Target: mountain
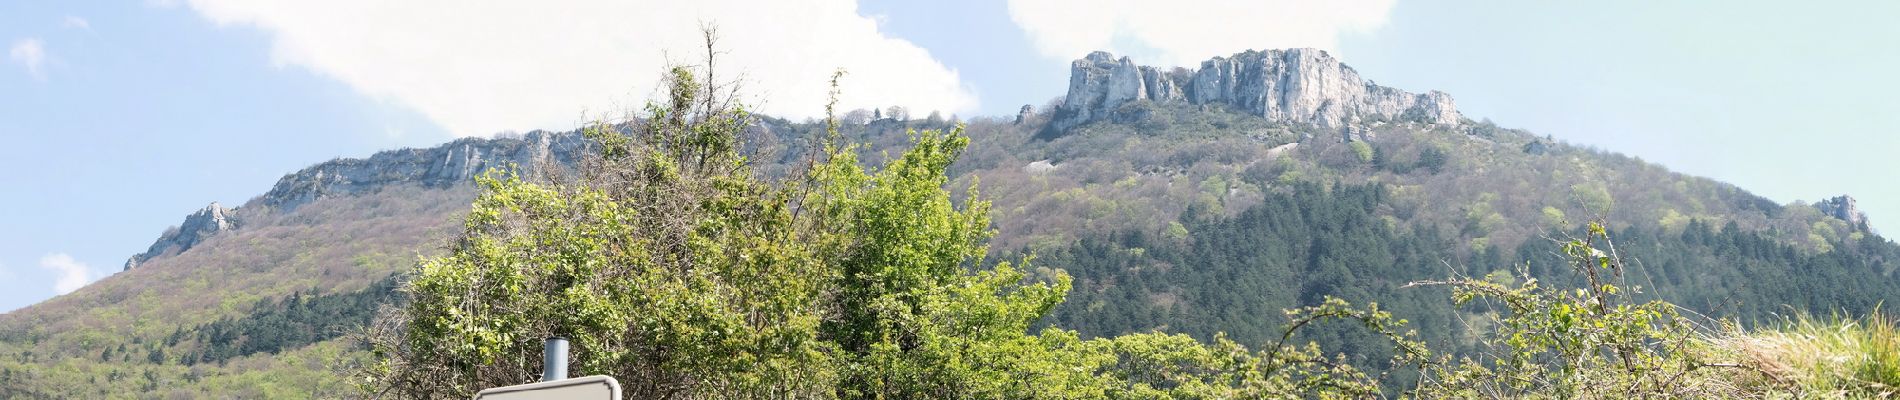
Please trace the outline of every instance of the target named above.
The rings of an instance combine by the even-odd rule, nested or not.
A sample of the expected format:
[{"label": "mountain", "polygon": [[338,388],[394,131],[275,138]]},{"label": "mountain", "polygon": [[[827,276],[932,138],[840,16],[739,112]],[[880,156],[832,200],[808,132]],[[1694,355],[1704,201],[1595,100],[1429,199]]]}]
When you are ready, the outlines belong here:
[{"label": "mountain", "polygon": [[[1038,266],[1066,269],[1077,278],[1069,300],[1046,322],[1095,336],[1155,329],[1210,337],[1216,331],[1253,345],[1279,324],[1278,310],[1330,296],[1389,304],[1431,340],[1456,344],[1473,339],[1456,321],[1470,313],[1449,307],[1442,292],[1400,288],[1406,281],[1454,274],[1516,280],[1518,271],[1555,282],[1564,279],[1547,237],[1562,237],[1593,217],[1608,221],[1621,249],[1636,260],[1631,287],[1708,314],[1747,320],[1786,310],[1861,313],[1899,296],[1900,247],[1872,232],[1849,196],[1812,203],[1776,204],[1732,185],[1673,172],[1645,161],[1463,117],[1443,92],[1417,94],[1374,84],[1321,50],[1250,51],[1210,60],[1191,70],[1145,67],[1100,51],[1073,63],[1068,96],[1053,109],[965,121],[973,143],[953,169],[957,188],[980,182],[978,195],[993,201],[996,254],[1038,254]],[[126,271],[57,298],[0,316],[0,398],[67,397],[335,397],[347,394],[349,368],[369,356],[343,336],[367,323],[417,257],[434,255],[455,231],[475,194],[471,178],[495,167],[513,166],[532,179],[553,179],[593,150],[577,132],[536,132],[514,137],[460,139],[434,148],[385,151],[360,159],[334,159],[287,175],[261,195],[231,209],[215,204],[191,214],[127,262]],[[764,174],[781,177],[794,170],[823,125],[765,118],[753,129],[747,152]],[[867,163],[880,163],[908,142],[907,129],[944,129],[959,121],[882,119],[849,122],[842,128]],[[1320,328],[1315,338],[1373,360],[1379,350],[1346,328]]]},{"label": "mountain", "polygon": [[[418,256],[432,254],[456,227],[474,194],[470,179],[488,168],[518,166],[524,176],[535,176],[548,167],[571,165],[586,152],[586,142],[573,133],[532,132],[518,137],[459,140],[431,148],[384,151],[363,159],[335,159],[284,176],[268,192],[232,209],[214,204],[187,216],[179,227],[169,229],[145,252],[130,257],[126,270],[74,292],[0,316],[0,379],[0,398],[39,397],[109,397],[106,393],[154,393],[188,397],[224,396],[278,398],[287,394],[336,396],[348,389],[324,363],[289,364],[301,353],[344,351],[335,339],[344,332],[327,323],[352,320],[360,328],[376,310],[375,304],[303,318],[296,325],[251,326],[244,334],[220,327],[247,326],[242,323],[341,300],[379,297],[391,288],[378,283],[412,264]],[[257,336],[284,333],[303,336],[294,346],[263,346]],[[79,387],[97,387],[104,392],[70,392]],[[113,377],[111,384],[94,385],[102,377]]]}]

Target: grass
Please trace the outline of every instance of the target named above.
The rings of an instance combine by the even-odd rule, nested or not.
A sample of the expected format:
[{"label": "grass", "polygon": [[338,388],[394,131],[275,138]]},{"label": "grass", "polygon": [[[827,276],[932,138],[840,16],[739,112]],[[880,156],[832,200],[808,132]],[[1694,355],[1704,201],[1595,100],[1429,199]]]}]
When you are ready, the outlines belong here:
[{"label": "grass", "polygon": [[1900,330],[1892,316],[1877,310],[1860,318],[1834,316],[1823,318],[1800,315],[1773,326],[1714,340],[1716,347],[1735,352],[1744,366],[1760,371],[1763,378],[1753,384],[1759,389],[1771,392],[1789,391],[1821,397],[1848,398],[1900,398]]}]

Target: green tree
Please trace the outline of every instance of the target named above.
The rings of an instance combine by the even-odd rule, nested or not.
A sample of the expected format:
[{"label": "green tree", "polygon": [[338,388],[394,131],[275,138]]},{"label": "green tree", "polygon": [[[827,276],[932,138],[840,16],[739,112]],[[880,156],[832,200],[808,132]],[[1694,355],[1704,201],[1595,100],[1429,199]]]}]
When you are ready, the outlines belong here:
[{"label": "green tree", "polygon": [[1426,146],[1420,153],[1415,167],[1429,170],[1433,173],[1441,172],[1449,157],[1446,151],[1436,146]]},{"label": "green tree", "polygon": [[1354,154],[1361,163],[1372,163],[1375,158],[1375,151],[1373,147],[1363,141],[1354,141],[1349,144],[1350,148]]}]

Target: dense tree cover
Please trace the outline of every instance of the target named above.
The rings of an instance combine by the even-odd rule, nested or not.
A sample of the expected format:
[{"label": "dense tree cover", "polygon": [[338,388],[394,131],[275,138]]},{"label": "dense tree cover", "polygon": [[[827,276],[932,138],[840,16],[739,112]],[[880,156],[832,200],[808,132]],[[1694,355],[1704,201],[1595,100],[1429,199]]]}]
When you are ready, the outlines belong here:
[{"label": "dense tree cover", "polygon": [[[1232,218],[1213,215],[1190,216],[1185,226],[1189,239],[1161,237],[1134,232],[1106,237],[1086,237],[1074,246],[1039,253],[1039,261],[1065,267],[1077,280],[1069,301],[1055,311],[1049,322],[1088,334],[1107,336],[1160,329],[1211,339],[1218,331],[1253,346],[1278,336],[1275,322],[1265,318],[1282,310],[1316,302],[1328,296],[1359,302],[1379,301],[1412,321],[1425,337],[1444,340],[1457,330],[1442,291],[1397,289],[1411,280],[1447,277],[1448,249],[1457,245],[1428,231],[1402,234],[1376,214],[1389,195],[1382,185],[1340,185],[1330,189],[1320,184],[1298,184],[1286,193],[1270,193],[1261,203]],[[1375,338],[1361,337],[1347,352],[1371,356],[1385,353]]]},{"label": "dense tree cover", "polygon": [[367,325],[382,305],[390,303],[400,282],[400,275],[391,275],[359,291],[331,294],[299,293],[283,298],[258,302],[249,314],[236,318],[224,318],[214,322],[176,331],[165,340],[166,347],[150,349],[146,358],[155,363],[164,361],[166,349],[175,349],[181,341],[196,342],[195,348],[185,348],[187,352],[178,356],[181,363],[187,365],[199,363],[222,363],[232,358],[260,353],[276,353],[289,349],[295,349],[345,335]]},{"label": "dense tree cover", "polygon": [[[1633,270],[1653,295],[1720,317],[1735,318],[1746,323],[1765,320],[1794,311],[1822,315],[1836,314],[1867,315],[1886,303],[1900,300],[1900,282],[1890,278],[1900,260],[1900,248],[1879,235],[1864,235],[1856,239],[1842,239],[1825,242],[1832,250],[1814,253],[1777,240],[1764,233],[1744,230],[1731,222],[1719,228],[1700,220],[1692,220],[1679,233],[1652,226],[1636,226],[1616,231],[1619,246],[1637,262]],[[1520,249],[1520,258],[1529,259],[1538,253]]]},{"label": "dense tree cover", "polygon": [[[0,398],[114,398],[140,394],[178,398],[206,397],[215,395],[262,398],[286,398],[335,397],[350,394],[333,369],[355,358],[337,339],[363,328],[380,307],[392,301],[401,277],[389,276],[359,290],[323,294],[311,291],[255,302],[243,316],[222,318],[208,323],[179,327],[166,336],[121,338],[100,335],[96,350],[74,349],[42,353],[30,350],[0,352]],[[66,355],[85,351],[78,357]]]},{"label": "dense tree cover", "polygon": [[[1434,347],[1464,353],[1480,343],[1467,322],[1477,316],[1454,308],[1437,289],[1403,288],[1410,281],[1465,275],[1505,282],[1535,279],[1555,287],[1591,287],[1552,242],[1533,241],[1512,249],[1489,248],[1459,256],[1457,235],[1430,228],[1405,229],[1384,216],[1392,207],[1388,188],[1381,184],[1308,184],[1269,194],[1262,202],[1233,217],[1189,213],[1183,227],[1189,233],[1181,239],[1135,232],[1087,237],[1070,246],[1039,252],[1039,262],[1064,266],[1075,278],[1075,290],[1045,323],[1099,336],[1158,330],[1212,339],[1218,332],[1253,346],[1278,336],[1275,324],[1258,317],[1330,296],[1358,302],[1379,301],[1409,320]],[[1613,231],[1615,248],[1632,262],[1620,283],[1633,299],[1670,301],[1709,317],[1751,322],[1789,313],[1865,315],[1900,293],[1900,282],[1885,278],[1894,268],[1896,246],[1872,234],[1853,242],[1832,242],[1830,253],[1809,252],[1731,223],[1719,229],[1694,219],[1677,232],[1641,225]],[[1381,340],[1349,329],[1321,326],[1304,334],[1330,347],[1376,360],[1391,353]],[[1583,235],[1579,230],[1552,230],[1549,236]]]}]

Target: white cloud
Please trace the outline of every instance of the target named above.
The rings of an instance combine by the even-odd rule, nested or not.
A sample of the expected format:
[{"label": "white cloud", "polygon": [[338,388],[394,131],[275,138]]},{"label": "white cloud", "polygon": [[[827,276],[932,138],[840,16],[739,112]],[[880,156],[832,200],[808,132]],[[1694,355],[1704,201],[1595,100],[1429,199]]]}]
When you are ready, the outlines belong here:
[{"label": "white cloud", "polygon": [[54,271],[57,275],[53,288],[58,295],[66,294],[86,285],[98,277],[89,266],[75,260],[69,255],[62,253],[52,253],[42,257],[38,263],[41,268]]},{"label": "white cloud", "polygon": [[1395,0],[1179,0],[1161,3],[1132,0],[1101,0],[1084,4],[1055,0],[1008,0],[1008,7],[1012,20],[1026,32],[1037,49],[1046,56],[1065,60],[1079,58],[1094,50],[1106,50],[1140,59],[1143,63],[1172,66],[1193,66],[1210,57],[1228,55],[1249,49],[1311,47],[1333,50],[1341,33],[1368,32],[1385,24]]},{"label": "white cloud", "polygon": [[22,65],[26,70],[28,74],[38,79],[45,79],[42,69],[45,59],[45,55],[42,41],[36,38],[17,39],[11,46],[9,52],[9,59]]},{"label": "white cloud", "polygon": [[62,27],[75,29],[88,30],[90,29],[90,25],[89,21],[81,17],[68,15],[61,22]]},{"label": "white cloud", "polygon": [[457,135],[485,135],[504,130],[555,129],[573,127],[584,111],[595,114],[629,109],[647,100],[667,61],[691,62],[704,56],[697,50],[701,20],[718,25],[725,54],[718,68],[727,78],[743,72],[749,95],[764,101],[759,110],[774,115],[798,117],[822,115],[830,73],[840,67],[850,71],[843,83],[842,109],[900,105],[916,110],[968,111],[976,108],[975,94],[960,82],[958,74],[910,42],[884,36],[873,19],[857,14],[855,0],[760,2],[732,0],[686,1],[655,0],[485,1],[422,0],[418,1],[351,0],[323,1],[190,0],[190,8],[221,25],[255,26],[273,35],[273,59],[277,64],[300,66],[341,81],[373,97],[413,107]]}]

